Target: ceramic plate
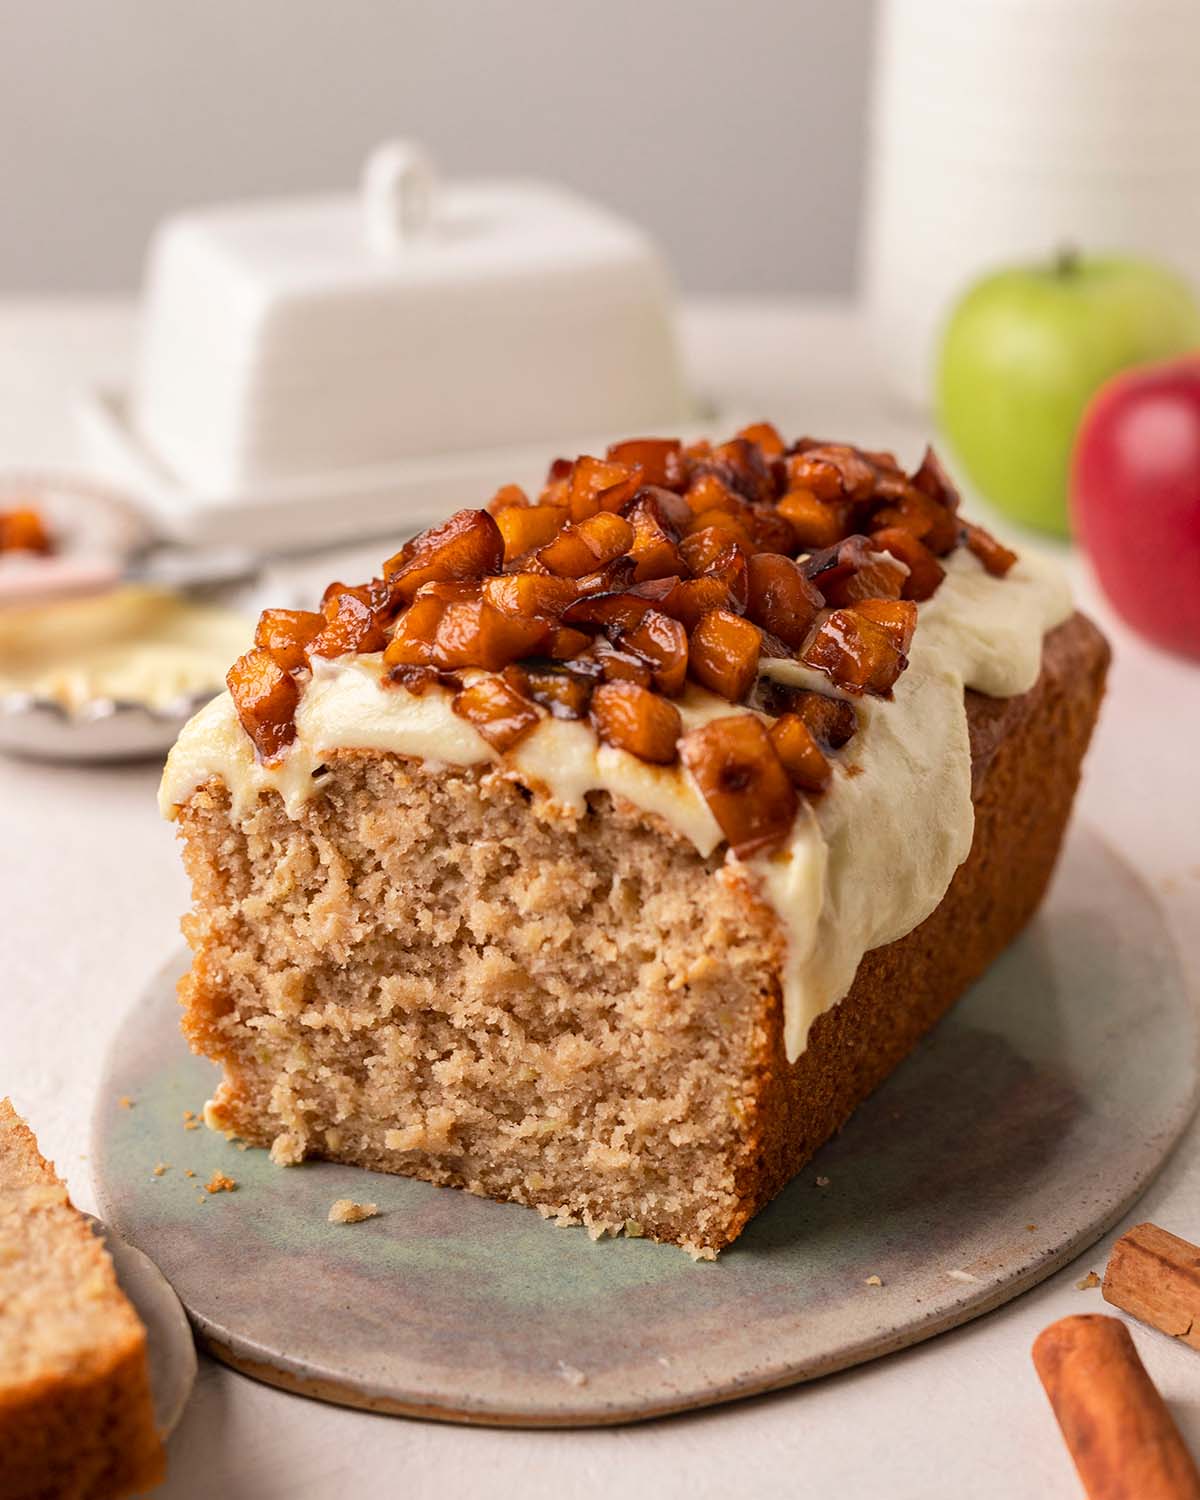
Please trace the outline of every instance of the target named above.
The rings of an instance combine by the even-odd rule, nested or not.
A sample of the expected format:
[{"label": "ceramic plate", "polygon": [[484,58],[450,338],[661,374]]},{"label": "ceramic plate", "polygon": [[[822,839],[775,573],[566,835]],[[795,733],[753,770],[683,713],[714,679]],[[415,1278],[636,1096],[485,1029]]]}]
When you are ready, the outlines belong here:
[{"label": "ceramic plate", "polygon": [[[1127,1210],[1157,1172],[1194,1110],[1198,1086],[1198,1023],[1158,908],[1133,874],[1093,833],[1076,828],[1042,914],[844,1129],[715,1263],[692,1263],[680,1250],[639,1240],[591,1241],[583,1230],[556,1228],[528,1209],[326,1162],[284,1170],[183,1118],[201,1108],[215,1081],[215,1069],[185,1050],[171,984],[183,960],[149,984],[114,1043],[98,1109],[92,1155],[106,1219],[163,1267],[204,1341],[220,1358],[261,1379],[311,1395],[369,1409],[472,1422],[534,1426],[615,1423],[715,1403],[809,1379],[899,1349],[984,1313],[1046,1277],[1098,1238]],[[348,1227],[327,1223],[329,1205],[342,1196],[379,1204],[379,1217]],[[218,1169],[237,1181],[236,1191],[210,1194],[201,1188]]]}]

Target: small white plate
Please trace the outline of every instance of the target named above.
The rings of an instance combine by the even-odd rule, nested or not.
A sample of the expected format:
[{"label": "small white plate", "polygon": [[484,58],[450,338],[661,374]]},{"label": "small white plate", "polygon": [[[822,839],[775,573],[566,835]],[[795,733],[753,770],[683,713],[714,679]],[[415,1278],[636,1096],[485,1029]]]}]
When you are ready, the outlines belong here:
[{"label": "small white plate", "polygon": [[157,1426],[164,1439],[174,1429],[188,1400],[197,1372],[197,1357],[191,1328],[183,1308],[169,1282],[150,1258],[124,1241],[98,1219],[86,1215],[110,1253],[119,1285],[146,1328],[151,1387]]}]

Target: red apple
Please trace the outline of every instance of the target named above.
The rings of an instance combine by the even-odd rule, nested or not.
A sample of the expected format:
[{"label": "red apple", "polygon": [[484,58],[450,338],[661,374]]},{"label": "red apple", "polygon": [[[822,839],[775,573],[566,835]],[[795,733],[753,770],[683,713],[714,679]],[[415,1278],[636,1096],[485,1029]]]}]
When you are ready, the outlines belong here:
[{"label": "red apple", "polygon": [[1076,440],[1072,466],[1071,499],[1075,530],[1113,607],[1133,628],[1164,648],[1200,659],[1200,355],[1122,373],[1103,386],[1087,408]]}]

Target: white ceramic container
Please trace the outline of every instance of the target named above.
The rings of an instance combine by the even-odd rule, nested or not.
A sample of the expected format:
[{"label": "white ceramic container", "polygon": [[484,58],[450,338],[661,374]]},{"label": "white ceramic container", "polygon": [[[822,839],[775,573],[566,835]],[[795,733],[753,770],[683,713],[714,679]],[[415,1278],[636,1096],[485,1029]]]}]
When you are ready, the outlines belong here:
[{"label": "white ceramic container", "polygon": [[1098,253],[1129,252],[1164,261],[1200,283],[1200,91],[1194,82],[1200,59],[1200,0],[882,0],[864,230],[863,285],[885,375],[895,393],[913,405],[928,403],[937,337],[953,302],[971,281],[995,267],[1022,260],[1047,260],[1065,246]]},{"label": "white ceramic container", "polygon": [[[304,542],[378,525],[393,493],[422,471],[477,473],[479,455],[552,448],[560,437],[673,429],[689,416],[678,354],[672,286],[663,259],[643,232],[600,207],[552,186],[519,180],[438,184],[421,149],[397,142],[371,156],[359,195],[209,209],[176,217],[161,226],[150,249],[140,355],[132,391],[95,394],[86,413],[93,455],[109,473],[138,488],[169,533],[203,539],[217,534],[270,543],[260,519],[274,512],[283,537],[293,510]],[[258,517],[244,534],[237,523],[242,513]]]}]

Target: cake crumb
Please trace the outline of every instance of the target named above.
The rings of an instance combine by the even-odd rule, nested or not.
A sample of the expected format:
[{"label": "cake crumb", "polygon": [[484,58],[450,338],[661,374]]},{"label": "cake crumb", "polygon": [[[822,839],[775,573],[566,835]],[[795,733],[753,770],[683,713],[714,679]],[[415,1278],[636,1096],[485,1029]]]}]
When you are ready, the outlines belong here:
[{"label": "cake crumb", "polygon": [[185,1169],[185,1176],[189,1178],[193,1178],[196,1176],[195,1172],[191,1169]]},{"label": "cake crumb", "polygon": [[963,1269],[952,1269],[946,1272],[948,1277],[957,1281],[968,1283],[972,1283],[977,1282],[979,1278],[970,1272]]},{"label": "cake crumb", "polygon": [[819,1188],[823,1189],[831,1185],[831,1178],[824,1176],[817,1176],[815,1180],[815,1185]]},{"label": "cake crumb", "polygon": [[640,1238],[644,1236],[644,1229],[642,1225],[638,1220],[628,1219],[624,1223],[624,1233],[627,1238]]},{"label": "cake crumb", "polygon": [[153,1175],[157,1178],[165,1174],[169,1169],[169,1164],[160,1161],[153,1169]]},{"label": "cake crumb", "polygon": [[199,1204],[204,1204],[207,1200],[203,1193],[198,1193],[196,1200]]},{"label": "cake crumb", "polygon": [[118,1103],[120,1108],[127,1110],[131,1109],[134,1103],[133,1099],[128,1095],[123,1095],[119,1097]]},{"label": "cake crumb", "polygon": [[1026,1231],[1031,1233],[1036,1231],[1038,1227],[1035,1223],[1027,1223],[1025,1226]]},{"label": "cake crumb", "polygon": [[195,1112],[194,1112],[189,1109],[184,1109],[182,1117],[186,1121],[196,1118]]},{"label": "cake crumb", "polygon": [[1100,1284],[1100,1279],[1095,1271],[1089,1271],[1086,1275],[1075,1283],[1076,1289],[1082,1291],[1097,1288]]},{"label": "cake crumb", "polygon": [[581,1387],[587,1384],[587,1375],[581,1370],[560,1359],[557,1364],[558,1372],[567,1383],[575,1387]]},{"label": "cake crumb", "polygon": [[220,1192],[232,1192],[236,1190],[238,1185],[236,1181],[219,1170],[214,1171],[204,1190],[211,1195]]},{"label": "cake crumb", "polygon": [[866,1285],[874,1287],[880,1287],[884,1284],[881,1278],[877,1275],[872,1275],[866,1278],[865,1283]]},{"label": "cake crumb", "polygon": [[328,1222],[338,1224],[350,1224],[360,1222],[377,1215],[379,1211],[376,1203],[359,1203],[346,1197],[335,1201],[330,1207],[327,1217]]}]

